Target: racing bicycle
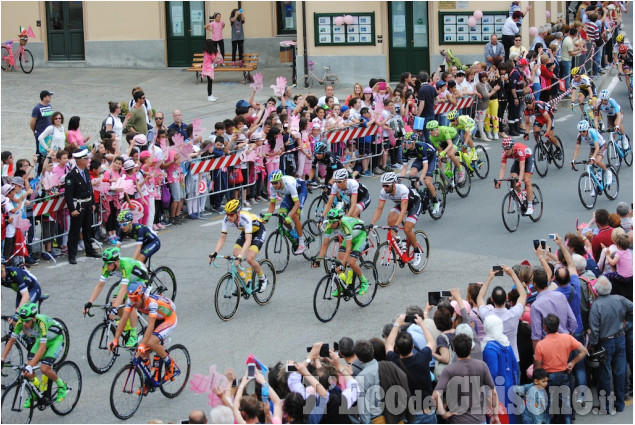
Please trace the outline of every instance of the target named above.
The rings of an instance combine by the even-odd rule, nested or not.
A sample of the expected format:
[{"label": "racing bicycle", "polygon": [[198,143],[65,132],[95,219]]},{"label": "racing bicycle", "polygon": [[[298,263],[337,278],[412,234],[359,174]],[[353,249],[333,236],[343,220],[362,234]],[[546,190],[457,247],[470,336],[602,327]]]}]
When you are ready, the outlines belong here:
[{"label": "racing bicycle", "polygon": [[[513,177],[505,179],[494,179],[495,184],[505,181],[509,183],[508,193],[503,198],[502,207],[501,212],[504,226],[510,232],[514,232],[518,227],[521,214],[525,216],[528,205],[527,194],[526,189],[520,190],[517,187],[518,179]],[[534,222],[540,221],[543,211],[543,207],[544,203],[542,194],[540,188],[532,182],[533,196],[532,204],[533,202],[534,212],[528,217]]]},{"label": "racing bicycle", "polygon": [[[177,284],[174,272],[168,266],[161,266],[155,269],[152,269],[151,264],[151,257],[146,263],[149,276],[148,281],[148,289],[150,290],[150,294],[156,294],[175,301],[177,290]],[[113,284],[107,293],[105,303],[109,302],[117,295],[113,295],[116,287],[120,284],[120,280],[119,280]]]},{"label": "racing bicycle", "polygon": [[422,230],[418,230],[414,232],[422,259],[419,264],[415,266],[411,263],[414,257],[414,248],[406,237],[403,241],[399,236],[394,234],[397,229],[403,230],[403,227],[392,226],[380,226],[381,229],[387,230],[387,239],[382,243],[379,246],[375,256],[374,263],[376,265],[379,277],[378,284],[383,287],[390,285],[394,278],[397,264],[401,269],[407,264],[412,273],[418,274],[424,271],[428,263],[430,250],[429,239],[426,233]]},{"label": "racing bicycle", "polygon": [[541,177],[545,177],[547,175],[549,164],[552,163],[559,169],[563,168],[564,162],[564,148],[561,139],[556,134],[554,137],[558,143],[557,147],[549,140],[545,138],[545,130],[541,129],[538,137],[538,141],[535,146],[534,150],[535,166],[536,171]]},{"label": "racing bicycle", "polygon": [[[628,86],[628,96],[631,109],[633,110],[633,79],[631,75],[630,81],[629,79],[630,83]],[[619,80],[622,81],[622,73],[618,73],[617,75]]]},{"label": "racing bicycle", "polygon": [[[375,254],[380,243],[379,236],[374,228],[368,232],[367,228],[367,236],[364,249],[360,253],[360,260],[363,261],[365,260],[373,262],[375,257]],[[337,258],[341,246],[345,238],[340,234],[330,238],[325,255],[325,258]],[[329,273],[329,263],[324,261],[324,269],[326,273]]]},{"label": "racing bicycle", "polygon": [[421,197],[422,207],[422,212],[428,211],[431,217],[435,220],[440,219],[443,215],[446,203],[446,197],[445,188],[440,182],[432,182],[439,199],[440,196],[440,204],[438,213],[434,213],[434,200],[431,196],[428,187],[423,183],[419,183],[419,178],[415,177],[399,177],[399,180],[406,178],[410,180],[411,187],[417,191]]},{"label": "racing bicycle", "polygon": [[[441,183],[444,187],[446,193],[450,193],[455,190],[460,197],[464,198],[469,195],[471,188],[471,176],[467,165],[464,160],[461,163],[465,170],[465,176],[463,180],[459,182],[459,175],[453,162],[446,156],[442,158],[438,158],[438,165],[434,172],[433,182]],[[462,158],[463,152],[459,150],[456,155],[460,155],[459,158]]]},{"label": "racing bicycle", "polygon": [[572,161],[573,170],[576,171],[575,165],[581,164],[586,166],[586,170],[580,177],[578,183],[578,189],[579,197],[583,205],[587,209],[592,209],[595,205],[598,196],[604,193],[609,200],[615,200],[619,192],[619,181],[617,173],[611,166],[607,167],[606,171],[603,173],[601,168],[595,164],[594,160]]},{"label": "racing bicycle", "polygon": [[623,134],[617,129],[610,128],[609,131],[609,136],[606,159],[607,158],[608,165],[613,167],[618,174],[621,168],[622,160],[627,166],[631,166],[633,162],[632,144],[628,135]]},{"label": "racing bicycle", "polygon": [[[297,251],[299,240],[296,230],[293,226],[290,230],[284,225],[284,221],[287,215],[279,213],[261,214],[263,218],[274,216],[278,219],[276,229],[267,238],[265,244],[265,258],[271,261],[274,266],[277,274],[283,273],[288,265],[291,252]],[[307,219],[302,226],[303,234],[305,241],[305,250],[302,254],[307,261],[318,253],[322,242],[322,235],[317,222],[312,219]]]}]

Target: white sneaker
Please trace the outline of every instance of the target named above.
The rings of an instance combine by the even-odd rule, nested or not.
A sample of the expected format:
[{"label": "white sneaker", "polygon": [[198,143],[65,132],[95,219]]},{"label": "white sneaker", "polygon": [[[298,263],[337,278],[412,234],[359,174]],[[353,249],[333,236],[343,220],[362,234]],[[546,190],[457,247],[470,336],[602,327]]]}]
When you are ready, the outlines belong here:
[{"label": "white sneaker", "polygon": [[499,134],[498,132],[494,132],[493,137],[494,135],[494,140],[499,140]]},{"label": "white sneaker", "polygon": [[263,278],[259,280],[260,286],[259,293],[263,293],[268,285],[268,280],[266,276],[263,277]]},{"label": "white sneaker", "polygon": [[486,133],[486,134],[489,139],[493,139],[493,135],[491,131],[487,132]]},{"label": "white sneaker", "polygon": [[416,267],[417,266],[420,264],[421,260],[421,254],[417,252],[418,253],[415,253],[412,260],[411,259],[411,264]]},{"label": "white sneaker", "polygon": [[527,207],[526,214],[527,215],[529,216],[533,214],[534,210],[533,205],[530,205]]},{"label": "white sneaker", "polygon": [[440,202],[437,202],[433,204],[433,208],[432,213],[433,215],[437,215],[439,213],[440,207]]},{"label": "white sneaker", "polygon": [[459,173],[458,178],[459,182],[463,182],[465,180],[466,174],[465,170],[463,167]]},{"label": "white sneaker", "polygon": [[217,100],[217,98],[215,96],[211,95],[209,96],[208,97],[208,101],[209,101],[213,102]]},{"label": "white sneaker", "polygon": [[613,181],[613,173],[611,172],[605,172],[605,184],[607,185],[611,185]]},{"label": "white sneaker", "polygon": [[299,255],[303,253],[306,249],[306,247],[302,244],[303,245],[299,245],[297,249],[294,253],[294,255]]},{"label": "white sneaker", "polygon": [[83,251],[85,250],[84,241],[82,240],[78,242],[78,245],[77,250],[79,251]]}]

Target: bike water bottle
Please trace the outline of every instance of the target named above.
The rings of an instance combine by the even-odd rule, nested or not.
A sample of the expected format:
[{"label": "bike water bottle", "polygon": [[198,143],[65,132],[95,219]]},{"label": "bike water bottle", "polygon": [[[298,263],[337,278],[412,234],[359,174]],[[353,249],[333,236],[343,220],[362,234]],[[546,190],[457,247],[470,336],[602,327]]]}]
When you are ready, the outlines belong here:
[{"label": "bike water bottle", "polygon": [[596,177],[601,183],[602,179],[602,169],[600,168],[598,168],[598,171],[596,173]]},{"label": "bike water bottle", "polygon": [[296,229],[294,228],[289,232],[291,236],[295,239],[298,239],[298,235]]},{"label": "bike water bottle", "polygon": [[246,279],[246,275],[244,271],[240,270],[239,273],[239,277],[240,275],[241,279],[245,280]]},{"label": "bike water bottle", "polygon": [[247,282],[250,282],[252,279],[253,274],[253,270],[250,266],[247,270]]},{"label": "bike water bottle", "polygon": [[154,354],[153,361],[153,370],[155,371],[155,375],[154,379],[158,381],[159,374],[159,370],[160,358],[157,354]]},{"label": "bike water bottle", "polygon": [[526,190],[521,190],[523,191],[520,191],[518,195],[519,195],[519,199],[522,201],[525,201],[526,199]]}]

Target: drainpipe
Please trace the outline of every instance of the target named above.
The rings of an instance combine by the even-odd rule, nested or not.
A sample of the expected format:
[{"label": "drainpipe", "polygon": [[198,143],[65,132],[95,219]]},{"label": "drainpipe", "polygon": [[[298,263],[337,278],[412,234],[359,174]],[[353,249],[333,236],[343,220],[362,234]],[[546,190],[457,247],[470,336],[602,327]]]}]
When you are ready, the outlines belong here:
[{"label": "drainpipe", "polygon": [[303,54],[304,70],[304,74],[308,73],[308,50],[307,43],[306,14],[306,2],[302,0],[302,15],[303,37]]}]

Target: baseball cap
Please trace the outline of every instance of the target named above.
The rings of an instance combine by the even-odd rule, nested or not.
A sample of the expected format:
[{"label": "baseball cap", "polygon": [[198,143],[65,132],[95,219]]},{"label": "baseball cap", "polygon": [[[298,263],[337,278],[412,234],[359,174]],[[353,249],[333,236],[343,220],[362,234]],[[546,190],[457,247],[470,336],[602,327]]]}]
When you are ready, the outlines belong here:
[{"label": "baseball cap", "polygon": [[6,184],[2,186],[1,191],[2,195],[7,196],[11,190],[16,189],[14,188],[16,187],[11,184]]},{"label": "baseball cap", "polygon": [[342,105],[340,109],[341,114],[342,113],[346,112],[349,108],[347,105]]},{"label": "baseball cap", "polygon": [[525,59],[523,58],[518,61],[518,66],[526,66],[528,65],[528,61]]},{"label": "baseball cap", "polygon": [[150,152],[146,150],[147,151],[142,151],[140,154],[140,159],[143,159],[151,156],[151,154]]},{"label": "baseball cap", "polygon": [[436,83],[436,88],[440,88],[446,85],[446,82],[442,80],[441,80]]},{"label": "baseball cap", "polygon": [[40,92],[40,97],[41,101],[44,97],[54,95],[54,93],[47,90],[44,90]]},{"label": "baseball cap", "polygon": [[629,208],[628,204],[624,202],[619,202],[616,208],[616,210],[617,214],[622,217],[626,216],[629,212]]},{"label": "baseball cap", "polygon": [[249,108],[251,107],[251,104],[248,102],[244,100],[240,100],[236,103],[236,107],[240,107]]}]

